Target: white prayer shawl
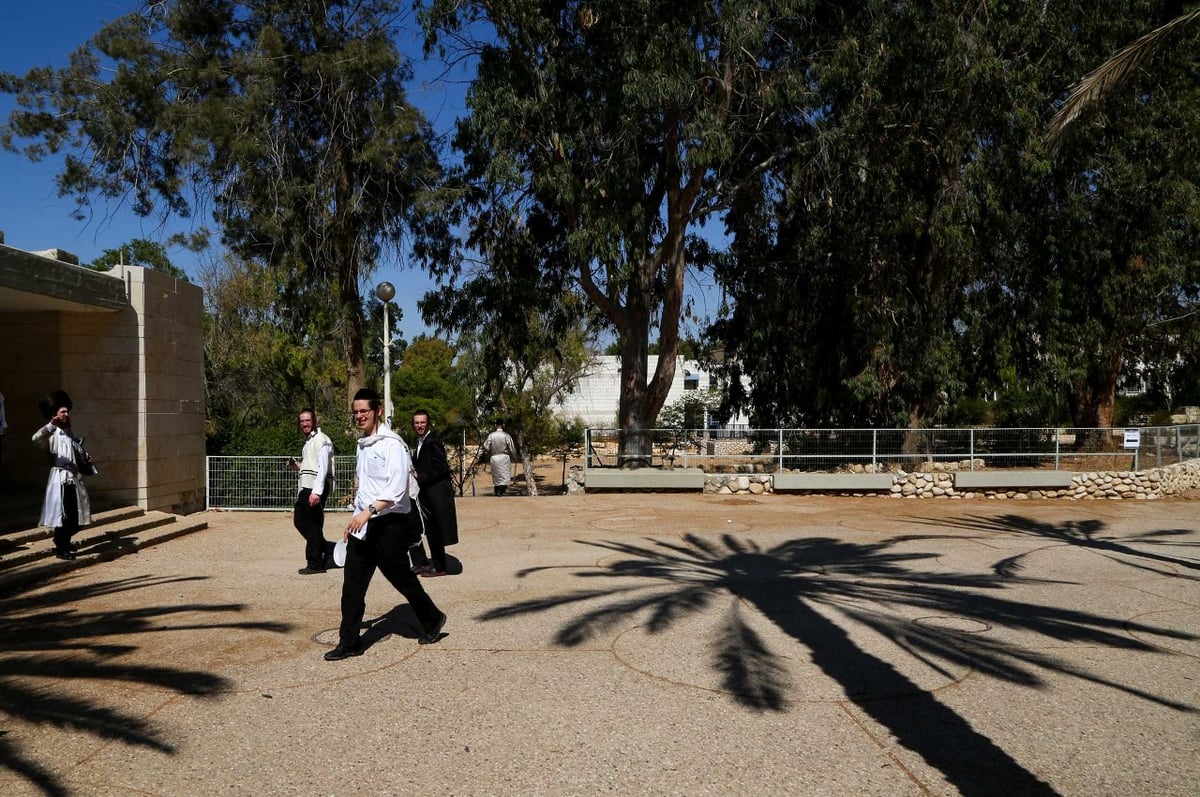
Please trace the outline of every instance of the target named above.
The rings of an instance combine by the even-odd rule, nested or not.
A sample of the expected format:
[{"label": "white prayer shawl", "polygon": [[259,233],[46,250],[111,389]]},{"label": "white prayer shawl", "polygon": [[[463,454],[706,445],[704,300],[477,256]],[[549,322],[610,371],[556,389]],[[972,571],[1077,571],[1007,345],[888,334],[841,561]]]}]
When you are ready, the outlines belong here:
[{"label": "white prayer shawl", "polygon": [[332,483],[331,463],[333,450],[331,439],[318,428],[309,434],[303,447],[300,465],[298,486],[300,490],[311,489],[314,494],[321,496]]},{"label": "white prayer shawl", "polygon": [[360,511],[379,499],[389,501],[393,504],[378,514],[405,513],[410,511],[409,483],[412,469],[410,457],[407,446],[399,436],[387,425],[380,425],[376,433],[358,439],[356,465],[357,488],[354,503],[355,512]]},{"label": "white prayer shawl", "polygon": [[45,527],[56,528],[63,525],[63,508],[62,493],[64,485],[73,485],[76,493],[79,525],[83,526],[91,524],[90,501],[82,478],[77,472],[74,446],[68,432],[51,424],[47,424],[36,431],[32,439],[36,444],[46,440],[53,460],[47,484],[39,525]]}]

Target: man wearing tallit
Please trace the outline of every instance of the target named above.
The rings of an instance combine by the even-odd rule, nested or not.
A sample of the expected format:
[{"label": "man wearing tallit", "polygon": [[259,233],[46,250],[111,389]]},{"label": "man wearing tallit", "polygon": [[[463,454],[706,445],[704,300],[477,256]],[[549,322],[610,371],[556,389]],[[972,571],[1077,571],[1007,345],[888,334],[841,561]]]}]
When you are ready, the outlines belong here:
[{"label": "man wearing tallit", "polygon": [[496,420],[494,431],[486,438],[482,448],[483,453],[487,455],[490,466],[495,496],[501,496],[505,494],[512,477],[512,459],[514,455],[515,445],[511,436],[504,430],[502,421]]},{"label": "man wearing tallit", "polygon": [[95,469],[80,442],[72,437],[70,419],[72,403],[68,393],[60,390],[51,393],[39,400],[39,408],[48,423],[36,431],[32,438],[35,444],[47,444],[51,465],[39,525],[54,529],[53,536],[56,556],[60,559],[71,560],[76,558],[71,538],[81,527],[91,524],[90,501],[83,480],[83,473],[94,474]]}]

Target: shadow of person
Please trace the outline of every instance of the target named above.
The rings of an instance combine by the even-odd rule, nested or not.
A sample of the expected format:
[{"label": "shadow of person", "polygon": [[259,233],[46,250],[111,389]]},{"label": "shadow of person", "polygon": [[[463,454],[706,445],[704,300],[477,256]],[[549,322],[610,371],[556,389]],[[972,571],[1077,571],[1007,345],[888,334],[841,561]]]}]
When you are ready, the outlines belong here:
[{"label": "shadow of person", "polygon": [[415,640],[422,634],[421,625],[414,612],[406,602],[395,606],[387,612],[364,624],[364,628],[361,638],[361,643],[364,650],[377,643],[381,642],[394,635],[400,637]]}]

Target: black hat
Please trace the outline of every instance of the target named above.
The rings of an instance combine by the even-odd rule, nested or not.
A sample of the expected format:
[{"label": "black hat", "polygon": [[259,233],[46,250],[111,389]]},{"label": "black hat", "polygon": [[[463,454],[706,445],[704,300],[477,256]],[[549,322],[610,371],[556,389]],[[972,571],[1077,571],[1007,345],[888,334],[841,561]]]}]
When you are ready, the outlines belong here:
[{"label": "black hat", "polygon": [[72,409],[73,405],[69,395],[64,390],[57,390],[49,393],[38,401],[39,409],[46,420],[53,418],[57,413],[60,408]]}]

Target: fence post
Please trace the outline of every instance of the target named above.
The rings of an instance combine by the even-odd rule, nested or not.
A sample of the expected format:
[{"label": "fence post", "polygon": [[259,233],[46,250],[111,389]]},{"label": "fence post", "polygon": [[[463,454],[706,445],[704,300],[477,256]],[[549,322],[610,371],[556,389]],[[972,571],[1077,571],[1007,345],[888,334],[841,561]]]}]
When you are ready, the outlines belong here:
[{"label": "fence post", "polygon": [[783,430],[782,428],[778,430],[778,454],[779,460],[778,471],[782,472],[784,468],[783,447]]},{"label": "fence post", "polygon": [[206,510],[210,510],[212,508],[211,503],[211,457],[206,455],[205,460],[205,506]]},{"label": "fence post", "polygon": [[592,449],[590,439],[591,428],[587,427],[585,430],[585,471],[591,468],[591,453]]},{"label": "fence post", "polygon": [[975,429],[971,428],[969,431],[969,456],[970,470],[974,472],[974,462],[975,458],[974,453],[974,433]]},{"label": "fence post", "polygon": [[1055,469],[1056,471],[1060,469],[1060,459],[1061,433],[1062,429],[1055,429]]},{"label": "fence post", "polygon": [[878,429],[872,429],[872,471],[878,471],[877,456],[877,439]]}]

